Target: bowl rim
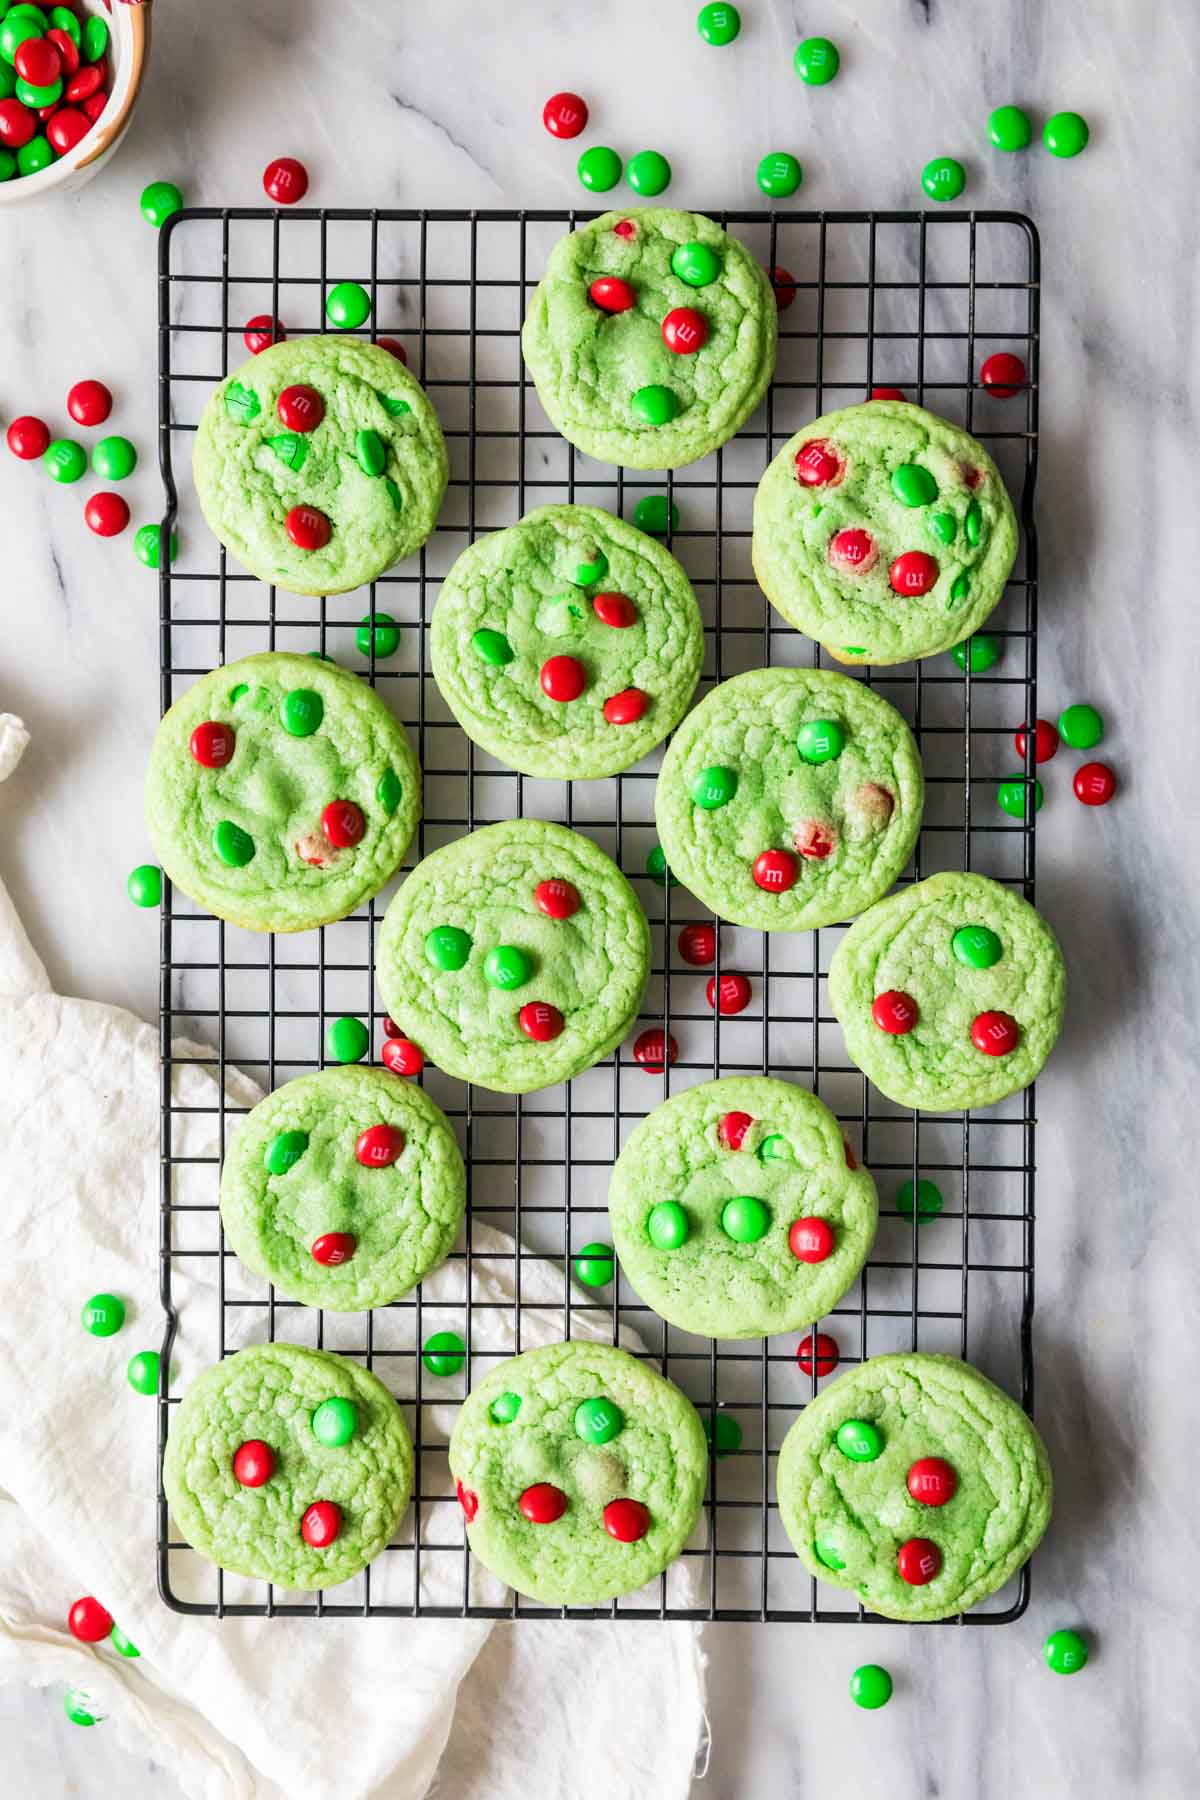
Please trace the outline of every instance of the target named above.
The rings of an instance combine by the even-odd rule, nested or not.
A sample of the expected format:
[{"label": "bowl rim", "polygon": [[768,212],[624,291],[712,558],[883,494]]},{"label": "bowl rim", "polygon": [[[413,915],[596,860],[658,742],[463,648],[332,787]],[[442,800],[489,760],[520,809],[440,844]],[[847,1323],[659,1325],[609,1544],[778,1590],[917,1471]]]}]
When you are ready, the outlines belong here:
[{"label": "bowl rim", "polygon": [[[115,0],[100,0],[109,15],[110,29],[120,39],[122,45],[106,110],[73,149],[40,172],[0,185],[0,205],[30,201],[64,183],[70,176],[98,162],[114,145],[127,125],[140,90],[149,46],[150,0]],[[100,7],[93,3],[86,10],[99,13]]]}]

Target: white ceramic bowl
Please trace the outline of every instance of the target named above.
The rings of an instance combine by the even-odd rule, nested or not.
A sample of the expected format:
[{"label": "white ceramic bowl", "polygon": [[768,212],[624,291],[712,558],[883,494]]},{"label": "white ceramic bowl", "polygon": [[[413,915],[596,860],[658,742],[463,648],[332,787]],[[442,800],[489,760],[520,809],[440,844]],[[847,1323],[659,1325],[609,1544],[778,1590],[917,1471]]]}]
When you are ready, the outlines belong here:
[{"label": "white ceramic bowl", "polygon": [[52,190],[67,191],[81,187],[95,175],[114,152],[130,120],[145,72],[150,40],[150,0],[85,0],[84,11],[100,13],[108,25],[110,37],[108,54],[111,77],[108,103],[99,119],[72,150],[36,175],[14,177],[0,185],[0,209],[33,201]]}]

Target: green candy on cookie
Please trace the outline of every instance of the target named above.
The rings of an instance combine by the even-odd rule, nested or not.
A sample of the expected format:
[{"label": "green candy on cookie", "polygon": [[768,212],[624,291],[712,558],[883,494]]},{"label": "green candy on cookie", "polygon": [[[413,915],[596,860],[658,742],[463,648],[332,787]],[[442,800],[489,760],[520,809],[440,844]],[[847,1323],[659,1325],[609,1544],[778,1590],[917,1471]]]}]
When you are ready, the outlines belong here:
[{"label": "green candy on cookie", "polygon": [[703,627],[693,591],[683,569],[665,548],[634,527],[593,506],[555,505],[537,509],[515,525],[480,539],[458,557],[440,592],[431,623],[432,669],[443,697],[467,734],[485,750],[527,775],[561,779],[611,776],[643,758],[674,728],[691,698],[703,657]]},{"label": "green candy on cookie", "polygon": [[218,917],[257,931],[300,931],[341,919],[378,891],[401,864],[421,812],[420,771],[403,730],[379,696],[360,678],[324,660],[272,651],[212,670],[185,693],[161,720],[152,748],[145,786],[146,823],[159,860],[176,886]]},{"label": "green candy on cookie", "polygon": [[222,1170],[220,1211],[228,1242],[249,1269],[268,1280],[287,1298],[331,1311],[355,1311],[385,1305],[404,1296],[449,1253],[459,1232],[465,1204],[465,1175],[456,1140],[444,1115],[419,1086],[372,1067],[348,1066],[303,1076],[278,1088],[253,1108],[234,1136]]},{"label": "green candy on cookie", "polygon": [[970,1365],[943,1354],[891,1354],[874,1357],[841,1375],[808,1403],[783,1440],[776,1480],[780,1516],[794,1550],[818,1580],[854,1593],[869,1612],[909,1622],[941,1620],[968,1609],[1001,1588],[1031,1556],[1049,1521],[1052,1499],[1051,1468],[1039,1434],[1019,1406]]},{"label": "green candy on cookie", "polygon": [[771,462],[755,493],[752,548],[754,569],[762,589],[779,612],[843,663],[889,664],[922,658],[951,648],[979,629],[1002,596],[1016,554],[1018,524],[998,468],[981,444],[963,430],[906,402],[872,401],[820,417],[793,437]]},{"label": "green candy on cookie", "polygon": [[778,320],[773,292],[765,273],[746,248],[705,216],[663,207],[607,213],[561,239],[551,253],[545,274],[531,299],[521,338],[525,362],[550,421],[574,446],[602,462],[643,469],[669,469],[698,460],[721,445],[739,429],[763,398],[775,366]]},{"label": "green candy on cookie", "polygon": [[854,1162],[834,1114],[811,1093],[788,1082],[756,1076],[720,1079],[686,1090],[656,1107],[631,1133],[613,1170],[608,1199],[614,1244],[623,1274],[640,1297],[669,1323],[694,1334],[736,1340],[798,1330],[829,1312],[852,1286],[872,1246],[877,1222],[877,1195],[872,1177]]},{"label": "green candy on cookie", "polygon": [[638,1589],[661,1573],[677,1557],[697,1523],[707,1477],[709,1456],[702,1423],[689,1399],[650,1365],[610,1345],[570,1341],[528,1351],[502,1363],[472,1389],[456,1418],[448,1456],[473,1556],[516,1591],[549,1605],[595,1606]]},{"label": "green candy on cookie", "polygon": [[[163,1464],[163,1485],[175,1529],[196,1551],[224,1569],[291,1589],[320,1590],[355,1576],[392,1538],[405,1512],[412,1489],[413,1451],[404,1416],[383,1383],[358,1364],[333,1353],[280,1343],[249,1346],[206,1370],[193,1381],[173,1414]],[[324,1429],[332,1410],[342,1422],[343,1430]],[[353,1432],[345,1437],[352,1410]]]}]

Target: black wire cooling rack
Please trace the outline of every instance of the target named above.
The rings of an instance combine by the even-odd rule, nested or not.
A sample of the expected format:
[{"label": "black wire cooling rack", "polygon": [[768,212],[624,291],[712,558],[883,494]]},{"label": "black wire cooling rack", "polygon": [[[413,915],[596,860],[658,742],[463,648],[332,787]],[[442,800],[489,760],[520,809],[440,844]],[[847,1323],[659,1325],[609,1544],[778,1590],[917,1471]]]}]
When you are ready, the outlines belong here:
[{"label": "black wire cooling rack", "polygon": [[[616,1055],[564,1087],[515,1098],[466,1087],[427,1067],[423,1079],[457,1130],[471,1182],[466,1240],[444,1273],[396,1305],[363,1315],[327,1315],[285,1301],[247,1275],[223,1241],[217,1204],[220,1160],[243,1107],[226,1094],[227,1073],[240,1068],[265,1090],[325,1063],[327,1022],[349,1012],[366,1021],[377,1058],[384,1020],[372,982],[375,938],[391,888],[350,919],[305,935],[261,938],[206,916],[168,885],[161,921],[162,1136],[160,1457],[181,1376],[247,1343],[277,1337],[362,1357],[402,1402],[416,1445],[415,1497],[395,1542],[355,1581],[324,1595],[288,1595],[217,1571],[173,1535],[160,1477],[157,1498],[159,1591],[172,1609],[191,1613],[509,1617],[556,1614],[482,1582],[467,1553],[445,1449],[454,1406],[501,1354],[586,1329],[640,1345],[701,1407],[737,1422],[740,1448],[711,1458],[703,1537],[653,1587],[598,1610],[613,1617],[849,1622],[866,1617],[850,1595],[814,1581],[789,1549],[773,1494],[780,1440],[818,1381],[798,1365],[798,1338],[720,1344],[669,1328],[617,1278],[599,1290],[572,1283],[569,1258],[607,1236],[606,1174],[630,1128],[671,1091],[719,1075],[762,1071],[806,1084],[830,1105],[881,1188],[880,1234],[862,1278],[821,1327],[837,1340],[843,1367],[890,1349],[959,1353],[1032,1403],[1034,1090],[976,1116],[915,1114],[888,1103],[848,1061],[824,987],[839,928],[782,938],[721,927],[717,969],[750,975],[753,1003],[739,1017],[715,1017],[704,996],[708,971],[688,968],[675,947],[680,925],[707,917],[691,897],[649,876],[656,757],[618,778],[570,785],[518,776],[474,748],[454,723],[429,674],[427,626],[441,576],[472,538],[549,501],[589,501],[630,519],[645,494],[665,495],[672,519],[665,541],[688,570],[705,618],[703,686],[757,665],[820,662],[818,648],[775,615],[754,584],[749,555],[753,490],[771,455],[806,421],[886,384],[967,427],[994,453],[1018,506],[1023,537],[1010,588],[988,627],[1004,653],[987,673],[962,672],[949,655],[864,675],[914,726],[926,767],[928,805],[909,879],[947,868],[979,868],[1033,898],[1034,828],[998,809],[994,780],[1019,769],[1011,733],[1036,715],[1036,533],[1039,246],[1032,222],[1013,213],[714,213],[773,270],[782,331],[777,375],[763,407],[722,451],[670,475],[628,474],[582,457],[551,428],[523,371],[518,328],[553,241],[593,213],[201,210],[179,213],[161,233],[159,273],[160,465],[167,494],[161,548],[181,515],[179,560],[160,559],[161,709],[212,666],[266,648],[321,652],[378,687],[413,737],[424,773],[426,814],[409,861],[481,824],[521,814],[564,820],[594,838],[632,879],[653,924],[653,970],[642,1017]],[[343,279],[360,280],[373,300],[365,333],[398,337],[444,422],[452,474],[438,529],[422,552],[361,593],[309,601],[276,591],[233,566],[202,523],[188,487],[191,435],[212,385],[244,359],[242,327],[256,313],[280,318],[291,336],[323,330],[325,292]],[[1029,385],[1005,401],[982,389],[980,363],[1001,348],[1023,357]],[[456,1328],[468,1349],[455,1377],[430,1376],[418,1352],[432,1329]],[[366,613],[389,612],[401,627],[401,649],[388,660],[356,648],[356,626]],[[678,1061],[653,1075],[631,1058],[637,1032],[655,1024],[678,1039]],[[964,1623],[1005,1623],[1027,1605],[1028,1571]],[[902,1182],[934,1181],[945,1203],[936,1218],[897,1205]],[[180,1034],[216,1047],[183,1069],[171,1046]]]}]

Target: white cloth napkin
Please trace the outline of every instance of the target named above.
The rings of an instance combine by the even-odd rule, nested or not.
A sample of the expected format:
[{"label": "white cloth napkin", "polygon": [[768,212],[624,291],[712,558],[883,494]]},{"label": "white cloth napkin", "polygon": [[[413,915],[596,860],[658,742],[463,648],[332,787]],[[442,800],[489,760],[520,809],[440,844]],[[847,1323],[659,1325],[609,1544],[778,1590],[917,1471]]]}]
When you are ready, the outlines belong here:
[{"label": "white cloth napkin", "polygon": [[[119,1009],[56,995],[0,882],[0,1184],[10,1258],[0,1329],[0,1679],[85,1687],[123,1745],[170,1768],[186,1794],[209,1800],[352,1800],[370,1795],[413,1800],[431,1791],[459,1800],[615,1800],[686,1796],[706,1726],[698,1628],[685,1624],[531,1622],[496,1627],[476,1620],[308,1620],[181,1617],[162,1606],[155,1589],[156,1403],[128,1387],[124,1366],[135,1349],[159,1347],[162,1323],[158,1297],[158,1036],[151,1027]],[[191,1323],[215,1318],[216,1301],[202,1279],[172,1275],[182,1325],[173,1364],[183,1385],[208,1358]],[[65,1628],[70,1602],[85,1593],[99,1597],[142,1653],[137,1661],[76,1642]],[[78,1322],[83,1300],[98,1290],[120,1294],[128,1307],[125,1328],[109,1340],[90,1337]],[[182,1066],[173,1077],[182,1103],[212,1106],[215,1083],[209,1069]],[[0,713],[0,781],[13,774],[28,738],[20,721]],[[216,1117],[188,1114],[179,1153],[214,1154]],[[561,1335],[562,1306],[523,1316],[523,1346]],[[451,1264],[425,1284],[430,1299],[462,1303],[463,1264]],[[523,1264],[529,1297],[562,1295],[561,1270]],[[492,1299],[503,1293],[504,1263],[482,1264],[474,1278]],[[231,1102],[252,1105],[259,1091],[235,1069],[226,1071]],[[448,1432],[454,1408],[433,1409],[434,1428]],[[446,1507],[441,1531],[460,1530]],[[206,1052],[176,1043],[176,1056]]]}]

